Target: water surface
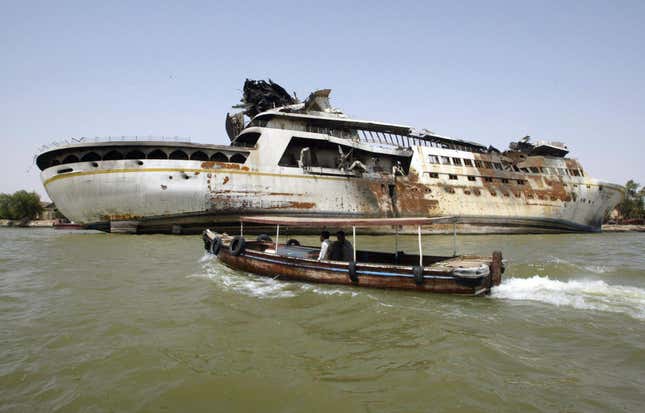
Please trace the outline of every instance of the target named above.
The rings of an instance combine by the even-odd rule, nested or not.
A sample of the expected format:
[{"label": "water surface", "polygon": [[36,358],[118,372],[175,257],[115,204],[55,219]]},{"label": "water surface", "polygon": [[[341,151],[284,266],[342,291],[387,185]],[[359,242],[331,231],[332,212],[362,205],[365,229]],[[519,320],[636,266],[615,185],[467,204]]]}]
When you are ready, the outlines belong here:
[{"label": "water surface", "polygon": [[[462,252],[487,253],[500,248],[509,262],[504,281],[490,297],[474,298],[284,282],[233,271],[203,253],[200,237],[159,235],[132,236],[78,231],[61,232],[48,229],[0,229],[0,411],[267,411],[404,412],[431,411],[572,412],[643,411],[645,392],[645,234],[461,236],[457,245]],[[451,253],[451,237],[428,236],[424,246],[426,252]],[[359,237],[359,248],[393,249],[392,238]],[[415,251],[416,237],[402,237],[401,249]]]}]

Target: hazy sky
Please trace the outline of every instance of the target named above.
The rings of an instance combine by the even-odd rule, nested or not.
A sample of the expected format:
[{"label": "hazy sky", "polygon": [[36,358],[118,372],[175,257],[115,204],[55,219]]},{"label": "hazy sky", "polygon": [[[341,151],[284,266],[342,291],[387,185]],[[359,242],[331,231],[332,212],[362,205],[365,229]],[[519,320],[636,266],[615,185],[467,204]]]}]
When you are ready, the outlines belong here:
[{"label": "hazy sky", "polygon": [[144,2],[0,1],[0,193],[24,188],[45,194],[32,159],[39,146],[64,138],[131,135],[188,136],[203,143],[228,143],[224,125],[224,115],[239,99],[244,78],[271,78],[302,97],[317,88],[332,88],[332,104],[356,117],[428,128],[436,132],[505,148],[510,140],[526,135],[565,141],[592,177],[622,184],[631,177],[645,184],[644,164],[645,150],[645,1],[468,2],[390,1],[359,4],[332,1]]}]

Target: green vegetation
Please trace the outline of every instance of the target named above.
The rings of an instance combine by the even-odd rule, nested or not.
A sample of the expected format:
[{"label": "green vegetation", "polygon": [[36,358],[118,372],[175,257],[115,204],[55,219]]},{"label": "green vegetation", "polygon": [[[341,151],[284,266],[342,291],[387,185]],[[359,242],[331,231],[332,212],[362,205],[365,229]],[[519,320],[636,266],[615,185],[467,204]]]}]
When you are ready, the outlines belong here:
[{"label": "green vegetation", "polygon": [[617,206],[617,209],[623,219],[645,219],[645,207],[644,203],[645,193],[645,188],[640,186],[640,184],[630,179],[625,185],[626,193],[625,199]]},{"label": "green vegetation", "polygon": [[15,192],[14,194],[0,194],[0,219],[23,220],[32,220],[38,217],[38,215],[43,211],[39,195],[34,192],[29,192],[23,190]]}]

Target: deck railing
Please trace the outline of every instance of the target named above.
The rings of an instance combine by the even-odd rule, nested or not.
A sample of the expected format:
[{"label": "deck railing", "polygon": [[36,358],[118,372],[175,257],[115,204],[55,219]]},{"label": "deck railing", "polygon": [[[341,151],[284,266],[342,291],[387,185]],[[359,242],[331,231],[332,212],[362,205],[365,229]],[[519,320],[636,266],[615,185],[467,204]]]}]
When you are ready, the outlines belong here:
[{"label": "deck railing", "polygon": [[179,142],[191,142],[191,137],[182,137],[176,136],[172,137],[166,136],[108,136],[106,137],[89,137],[71,138],[52,142],[48,144],[40,146],[37,150],[38,154],[49,149],[67,145],[72,145],[80,143],[93,143],[108,142],[131,141],[156,141]]}]

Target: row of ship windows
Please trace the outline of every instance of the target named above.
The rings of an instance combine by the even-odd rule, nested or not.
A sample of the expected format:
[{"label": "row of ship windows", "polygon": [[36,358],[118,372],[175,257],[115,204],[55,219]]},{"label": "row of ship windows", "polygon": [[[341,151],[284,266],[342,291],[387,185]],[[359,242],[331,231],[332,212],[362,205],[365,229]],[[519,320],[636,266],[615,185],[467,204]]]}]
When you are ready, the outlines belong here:
[{"label": "row of ship windows", "polygon": [[[536,194],[529,192],[524,194],[527,199],[533,199],[537,196],[538,199],[556,201],[561,198],[552,195],[548,196],[541,194]],[[572,201],[577,201],[583,203],[588,203],[590,204],[594,202],[590,199],[579,199],[575,193],[570,193],[564,200],[565,202]],[[514,192],[502,190],[501,193],[504,197],[509,197],[513,196],[520,199],[523,192],[518,191]],[[481,196],[481,190],[476,188],[462,188],[465,195],[473,194],[477,196]],[[444,191],[451,194],[455,194],[456,192],[454,187],[444,187]],[[497,196],[497,190],[490,188],[488,190],[491,196]]]},{"label": "row of ship windows", "polygon": [[[360,140],[369,143],[373,143],[388,144],[403,147],[421,146],[456,150],[468,152],[475,152],[472,147],[470,147],[456,143],[435,141],[431,139],[424,139],[408,136],[382,132],[378,132],[366,130],[356,130]],[[479,152],[484,152],[480,150]]]},{"label": "row of ship windows", "polygon": [[[479,147],[463,145],[456,142],[447,142],[432,140],[432,136],[426,139],[411,136],[372,130],[354,129],[342,129],[321,127],[308,124],[302,127],[306,132],[317,133],[347,139],[353,139],[358,137],[359,141],[403,147],[422,146],[458,150],[469,152],[474,152],[485,153],[484,149]],[[262,119],[255,119],[249,126],[272,127],[269,121]],[[296,125],[290,125],[290,129],[297,129]]]},{"label": "row of ship windows", "polygon": [[[511,181],[515,181],[519,185],[526,185],[527,181],[522,179],[514,179],[510,180],[506,178],[498,178],[483,176],[480,177],[484,182],[488,182],[490,183],[496,180],[502,183],[508,184]],[[439,179],[439,174],[434,172],[426,172],[430,178]],[[459,176],[454,174],[446,174],[450,180],[459,180]],[[468,181],[477,181],[478,176],[466,176]],[[603,187],[599,185],[598,190],[602,192]],[[586,185],[586,189],[591,189],[591,185]],[[575,183],[572,187],[576,188],[579,186]],[[567,187],[566,182],[562,186]]]},{"label": "row of ship windows", "polygon": [[[503,183],[509,183],[509,179],[505,178],[499,178],[487,177],[483,176],[482,178],[484,182],[492,182],[496,179]],[[429,177],[435,179],[439,178],[439,174],[434,172],[428,172]],[[458,175],[454,174],[448,174],[449,180],[457,180],[459,179]],[[526,185],[526,180],[516,179],[517,185]],[[467,176],[468,181],[477,181],[477,176]]]},{"label": "row of ship windows", "polygon": [[504,170],[504,169],[512,171],[530,173],[539,173],[551,175],[559,175],[563,176],[567,175],[572,176],[583,176],[583,171],[580,169],[560,168],[548,167],[535,167],[521,168],[507,163],[503,164],[499,162],[495,162],[476,160],[457,158],[452,158],[445,156],[429,155],[429,162],[432,164],[462,166],[491,169]]},{"label": "row of ship windows", "polygon": [[57,159],[52,159],[50,166],[80,162],[86,162],[129,159],[159,159],[182,160],[192,160],[222,162],[243,163],[247,160],[244,155],[237,153],[229,157],[225,154],[220,152],[215,153],[209,157],[205,152],[197,151],[189,155],[183,151],[179,150],[174,151],[168,154],[161,150],[157,149],[152,151],[146,155],[144,152],[137,150],[131,151],[124,154],[118,151],[110,151],[101,156],[95,152],[90,152],[84,155],[79,158],[77,155],[71,154],[65,157],[62,162]]}]

